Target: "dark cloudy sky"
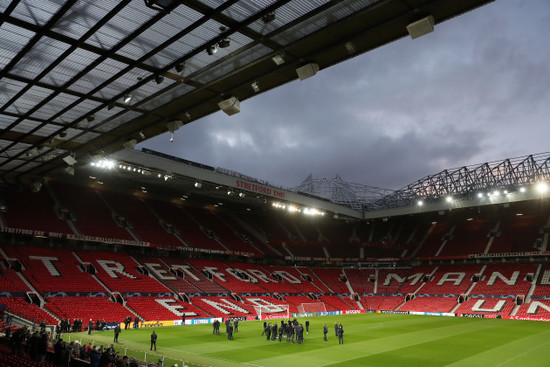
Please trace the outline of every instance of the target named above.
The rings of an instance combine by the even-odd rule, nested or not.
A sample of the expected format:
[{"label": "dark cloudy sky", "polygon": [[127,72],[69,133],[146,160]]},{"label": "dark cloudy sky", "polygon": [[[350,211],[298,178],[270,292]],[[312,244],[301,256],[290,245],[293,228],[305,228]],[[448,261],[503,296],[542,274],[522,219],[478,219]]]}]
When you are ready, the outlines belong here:
[{"label": "dark cloudy sky", "polygon": [[176,132],[174,144],[166,134],[147,141],[142,146],[208,165],[227,168],[285,187],[297,186],[310,172],[315,177],[333,177],[338,174],[346,181],[393,189],[398,189],[425,176],[449,168],[550,151],[550,0],[498,0],[493,3],[436,26],[433,33],[418,39],[405,38],[336,66],[321,71],[313,78],[294,82],[242,102],[240,113],[231,117],[219,112],[185,126]]}]

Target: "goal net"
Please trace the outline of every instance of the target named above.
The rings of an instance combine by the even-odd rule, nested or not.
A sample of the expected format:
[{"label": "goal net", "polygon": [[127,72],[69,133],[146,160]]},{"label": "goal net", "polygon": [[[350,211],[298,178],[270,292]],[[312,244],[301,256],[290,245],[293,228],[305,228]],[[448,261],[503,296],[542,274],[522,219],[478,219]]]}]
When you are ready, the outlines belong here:
[{"label": "goal net", "polygon": [[278,305],[272,304],[274,305],[261,305],[253,306],[256,312],[259,320],[267,319],[284,318],[290,318],[289,305],[287,304],[282,304]]},{"label": "goal net", "polygon": [[326,312],[326,307],[324,302],[317,302],[315,303],[302,303],[298,308],[300,313],[309,313],[322,312]]}]

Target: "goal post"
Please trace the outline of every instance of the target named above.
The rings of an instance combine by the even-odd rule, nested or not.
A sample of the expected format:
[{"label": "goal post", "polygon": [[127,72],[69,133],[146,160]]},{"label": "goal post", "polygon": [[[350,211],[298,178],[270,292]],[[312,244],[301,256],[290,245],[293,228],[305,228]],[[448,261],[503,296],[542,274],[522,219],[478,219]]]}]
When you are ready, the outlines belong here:
[{"label": "goal post", "polygon": [[254,306],[257,315],[259,320],[267,319],[284,318],[290,318],[289,305],[287,304],[275,304],[271,305],[258,305]]},{"label": "goal post", "polygon": [[327,312],[325,303],[323,302],[317,302],[313,303],[303,303],[298,307],[302,314],[303,313],[312,313],[323,312]]}]

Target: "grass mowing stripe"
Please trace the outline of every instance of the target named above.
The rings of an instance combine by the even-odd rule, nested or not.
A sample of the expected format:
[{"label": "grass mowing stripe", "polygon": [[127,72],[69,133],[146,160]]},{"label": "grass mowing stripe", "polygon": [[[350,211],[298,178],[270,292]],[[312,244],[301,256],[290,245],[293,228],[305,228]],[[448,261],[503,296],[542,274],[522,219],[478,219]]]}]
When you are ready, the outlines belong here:
[{"label": "grass mowing stripe", "polygon": [[509,330],[500,330],[504,333],[516,333],[507,343],[501,343],[502,339],[497,339],[497,345],[478,354],[472,355],[460,361],[447,365],[455,367],[467,365],[470,366],[511,366],[516,365],[520,362],[524,362],[528,361],[529,366],[550,366],[550,356],[548,353],[548,347],[550,344],[550,330],[534,333],[530,333],[527,329],[525,337],[517,338],[517,330]]},{"label": "grass mowing stripe", "polygon": [[[402,328],[405,332],[388,335],[385,331],[377,334],[373,331],[369,338],[365,340],[363,333],[353,333],[345,338],[345,345],[334,344],[324,348],[311,351],[303,351],[297,355],[290,361],[285,362],[286,356],[278,356],[271,358],[255,360],[253,362],[267,367],[285,365],[285,367],[310,365],[321,366],[364,366],[368,356],[383,354],[389,355],[394,354],[399,354],[401,349],[415,346],[442,338],[475,332],[496,326],[485,323],[480,323],[471,319],[466,322],[462,320],[447,320],[443,318],[425,317],[415,316],[405,320],[408,327]],[[411,319],[417,322],[415,331],[411,331]],[[315,364],[309,364],[314,360]],[[386,355],[383,359],[387,359]]]},{"label": "grass mowing stripe", "polygon": [[[239,367],[338,367],[417,365],[424,367],[449,365],[456,366],[495,366],[502,362],[501,367],[510,367],[515,362],[534,359],[548,362],[539,364],[548,366],[550,361],[544,352],[547,348],[532,348],[543,340],[549,340],[548,324],[539,322],[486,319],[377,314],[351,315],[310,318],[310,332],[303,345],[267,341],[261,334],[262,322],[254,321],[240,323],[234,341],[228,341],[222,324],[221,336],[212,336],[212,325],[183,326],[154,328],[158,335],[157,354],[153,355],[149,351],[149,339],[152,329],[123,330],[117,350],[124,352],[124,346],[143,355],[148,352],[148,361],[154,361],[165,355],[170,364],[185,362],[191,366]],[[108,345],[113,341],[113,331],[106,331],[92,334],[97,343]],[[343,322],[345,344],[340,346],[334,334],[334,322]],[[322,327],[325,322],[329,328],[328,343],[323,342]],[[521,353],[525,353],[521,359],[509,359]],[[437,358],[427,358],[432,353]]]}]

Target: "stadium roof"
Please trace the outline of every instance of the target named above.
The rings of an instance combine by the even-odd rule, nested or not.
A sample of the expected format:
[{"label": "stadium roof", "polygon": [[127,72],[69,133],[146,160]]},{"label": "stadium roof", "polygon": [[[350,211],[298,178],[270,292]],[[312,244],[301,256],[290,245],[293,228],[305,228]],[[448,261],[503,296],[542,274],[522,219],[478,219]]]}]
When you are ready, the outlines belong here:
[{"label": "stadium roof", "polygon": [[242,101],[298,78],[296,68],[306,65],[323,69],[408,35],[407,25],[432,15],[435,25],[491,1],[485,0],[293,0],[272,0],[242,1],[235,0],[55,1],[14,0],[0,3],[0,184],[5,188],[61,174],[70,166],[74,168],[89,163],[92,156],[112,154],[140,141],[177,128],[219,110],[218,102],[234,97]]}]

